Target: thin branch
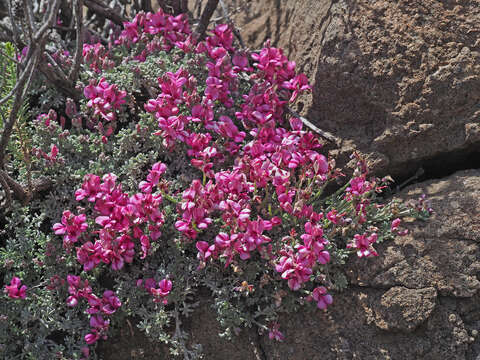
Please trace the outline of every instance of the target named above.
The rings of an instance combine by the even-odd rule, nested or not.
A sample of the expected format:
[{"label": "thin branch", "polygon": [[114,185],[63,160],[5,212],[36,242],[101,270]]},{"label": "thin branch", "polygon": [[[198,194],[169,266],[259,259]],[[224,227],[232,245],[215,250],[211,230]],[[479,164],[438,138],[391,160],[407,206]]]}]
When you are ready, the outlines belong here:
[{"label": "thin branch", "polygon": [[13,37],[15,43],[18,44],[20,43],[20,38],[18,29],[17,24],[16,24],[14,15],[13,15],[11,7],[12,7],[11,1],[9,1],[8,11],[12,27],[12,31]]},{"label": "thin branch", "polygon": [[188,11],[188,0],[179,0],[181,1],[181,5],[179,6],[181,6],[180,11],[181,13],[185,13],[185,15]]},{"label": "thin branch", "polygon": [[54,0],[55,2],[50,7],[49,5],[50,11],[46,21],[42,25],[35,34],[34,39],[34,43],[38,43],[43,37],[45,33],[49,28],[54,26],[55,24],[58,12],[61,2],[61,0]]},{"label": "thin branch", "polygon": [[[26,90],[27,92],[31,82],[32,77],[31,75],[34,71],[39,58],[38,52],[37,50],[30,61],[31,63],[24,71],[20,80],[18,80],[16,86],[17,90],[16,90],[14,99],[9,116],[8,121],[4,124],[4,128],[0,140],[0,169],[3,169],[6,149],[9,140],[15,123],[17,119],[17,114],[23,102],[23,95]],[[28,72],[28,78],[26,75]]]},{"label": "thin branch", "polygon": [[24,203],[28,202],[30,198],[30,194],[26,191],[24,190],[22,185],[18,183],[7,174],[4,170],[0,170],[0,173],[2,177],[5,181],[8,186],[10,192],[10,190],[12,191],[15,198],[23,203]]},{"label": "thin branch", "polygon": [[245,49],[245,44],[242,38],[240,33],[236,27],[234,23],[229,16],[227,8],[224,3],[223,0],[219,0],[220,3],[223,11],[224,16],[226,19],[231,28],[233,33],[238,40],[242,48]]},{"label": "thin branch", "polygon": [[11,206],[12,202],[12,197],[10,192],[10,188],[7,183],[3,176],[3,174],[4,173],[0,172],[0,184],[2,188],[3,188],[6,195],[6,208],[8,208]]},{"label": "thin branch", "polygon": [[51,67],[58,77],[66,82],[67,80],[67,76],[60,65],[57,62],[48,52],[49,51],[46,51],[44,52],[46,56],[51,63]]},{"label": "thin branch", "polygon": [[304,124],[313,131],[319,135],[327,140],[336,143],[334,144],[339,144],[339,139],[332,134],[326,131],[320,129],[312,123],[307,119],[289,107],[287,105],[286,109],[290,114],[297,118],[299,118],[302,122]]},{"label": "thin branch", "polygon": [[151,0],[142,0],[140,5],[142,10],[146,12],[152,12],[152,9]]},{"label": "thin branch", "polygon": [[33,75],[35,72],[37,62],[38,64],[39,58],[38,56],[37,58],[33,59],[33,64],[32,69],[30,73],[26,82],[26,85],[23,90],[22,95],[22,99],[24,99],[27,94],[28,91],[32,80],[33,79]]},{"label": "thin branch", "polygon": [[[0,54],[4,57],[10,61],[11,61],[21,66],[22,65],[18,60],[7,55],[1,47],[0,48]],[[6,66],[6,62],[4,65]],[[2,74],[4,73],[2,70]]]},{"label": "thin branch", "polygon": [[53,71],[51,67],[48,66],[43,62],[38,65],[40,70],[50,83],[54,85],[60,91],[65,94],[77,101],[81,98],[81,94],[78,90],[73,87],[71,82],[66,78],[58,77],[56,72]]},{"label": "thin branch", "polygon": [[25,0],[23,0],[23,4],[26,15],[28,28],[28,33],[30,41],[32,41],[33,35],[35,31],[34,19],[34,15],[33,14],[32,9],[30,6],[29,1]]},{"label": "thin branch", "polygon": [[96,13],[108,19],[109,19],[116,24],[122,26],[124,22],[127,22],[127,19],[122,16],[114,11],[113,9],[103,4],[99,3],[95,0],[84,0],[85,6],[86,6],[91,10]]},{"label": "thin branch", "polygon": [[194,6],[194,13],[195,11],[197,12],[196,16],[198,19],[201,15],[201,4],[202,0],[196,0],[196,2]]},{"label": "thin branch", "polygon": [[73,83],[76,81],[82,60],[83,46],[83,0],[76,0],[75,2],[74,13],[76,25],[76,47],[73,66],[68,76],[69,80]]},{"label": "thin branch", "polygon": [[206,5],[203,11],[198,25],[195,32],[196,32],[196,38],[200,41],[204,39],[205,37],[206,31],[209,24],[211,18],[217,7],[219,0],[208,0]]},{"label": "thin branch", "polygon": [[42,192],[46,191],[52,188],[54,184],[52,180],[48,178],[44,177],[39,178],[34,180],[29,191],[25,191],[23,186],[8,175],[4,170],[0,170],[0,183],[4,189],[10,199],[10,205],[7,197],[7,208],[11,205],[11,201],[12,197],[10,192],[13,192],[13,197],[24,204],[28,203],[31,199],[36,198],[42,196]]}]

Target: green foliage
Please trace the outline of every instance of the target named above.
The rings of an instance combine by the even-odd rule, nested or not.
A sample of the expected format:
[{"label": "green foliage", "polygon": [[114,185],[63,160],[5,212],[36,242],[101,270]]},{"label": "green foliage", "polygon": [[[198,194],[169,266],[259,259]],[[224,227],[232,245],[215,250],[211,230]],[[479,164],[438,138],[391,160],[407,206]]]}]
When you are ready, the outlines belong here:
[{"label": "green foliage", "polygon": [[[2,99],[10,93],[14,87],[17,79],[16,68],[16,63],[12,60],[16,58],[14,45],[8,42],[2,43],[0,42],[0,99]],[[13,100],[12,98],[2,105],[0,105],[0,128],[3,127],[3,121],[8,118]]]}]

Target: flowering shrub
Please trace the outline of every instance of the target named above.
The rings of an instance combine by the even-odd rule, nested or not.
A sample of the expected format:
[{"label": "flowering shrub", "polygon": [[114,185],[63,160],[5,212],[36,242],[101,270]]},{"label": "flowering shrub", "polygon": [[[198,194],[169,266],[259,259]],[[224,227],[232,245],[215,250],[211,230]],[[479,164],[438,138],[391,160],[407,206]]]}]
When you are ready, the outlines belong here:
[{"label": "flowering shrub", "polygon": [[[256,54],[235,48],[232,31],[227,25],[218,25],[204,41],[196,41],[184,16],[168,16],[162,12],[137,14],[108,49],[100,44],[86,44],[83,49],[84,61],[79,84],[85,97],[78,103],[66,98],[63,107],[41,115],[29,126],[34,156],[29,162],[15,161],[20,177],[50,177],[56,184],[41,200],[33,199],[26,207],[17,203],[9,216],[9,237],[0,255],[8,285],[0,309],[9,317],[0,321],[0,340],[5,354],[55,353],[67,358],[95,357],[94,344],[110,337],[129,315],[140,319],[137,326],[172,346],[174,353],[197,354],[199,347],[189,348],[178,319],[192,314],[197,289],[208,288],[226,337],[238,331],[239,326],[256,326],[272,339],[282,340],[290,334],[282,334],[277,314],[291,312],[308,303],[322,310],[335,303],[334,293],[347,285],[341,268],[351,254],[360,257],[378,256],[374,244],[401,234],[401,217],[408,216],[423,217],[430,211],[424,199],[414,206],[378,197],[388,180],[370,177],[366,160],[354,153],[357,165],[352,178],[334,193],[327,187],[343,178],[334,161],[320,152],[322,144],[315,134],[305,129],[301,120],[287,115],[286,108],[302,93],[310,90],[306,76],[295,72],[295,64],[268,43]],[[174,333],[168,332],[170,322],[177,322]],[[21,334],[27,326],[35,335]]]}]

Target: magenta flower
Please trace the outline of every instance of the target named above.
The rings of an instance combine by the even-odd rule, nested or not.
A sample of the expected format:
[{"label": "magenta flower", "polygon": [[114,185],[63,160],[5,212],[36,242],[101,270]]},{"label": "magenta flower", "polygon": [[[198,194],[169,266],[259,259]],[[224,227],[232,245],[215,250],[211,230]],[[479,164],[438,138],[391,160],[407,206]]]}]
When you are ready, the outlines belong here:
[{"label": "magenta flower", "polygon": [[76,200],[79,201],[85,198],[90,202],[94,202],[96,199],[99,192],[101,191],[100,186],[101,181],[99,176],[92,174],[87,174],[84,179],[84,183],[82,184],[82,188],[76,191],[75,194]]},{"label": "magenta flower", "polygon": [[126,91],[119,90],[115,84],[110,84],[103,78],[99,80],[97,85],[93,82],[84,88],[84,94],[87,99],[89,99],[87,106],[94,109],[94,115],[98,115],[106,121],[110,122],[116,119],[115,110],[120,108],[120,105],[124,104],[125,102]]},{"label": "magenta flower", "polygon": [[196,247],[198,251],[197,257],[201,262],[205,262],[212,254],[215,254],[215,245],[211,245],[204,241],[199,241],[196,243]]},{"label": "magenta flower", "polygon": [[332,304],[333,300],[332,296],[327,293],[327,289],[325,287],[321,286],[322,287],[317,287],[313,290],[312,295],[313,299],[318,302],[317,303],[317,307],[320,309],[326,309],[328,305]]},{"label": "magenta flower", "polygon": [[163,302],[164,306],[168,303],[167,298],[172,288],[172,283],[171,281],[167,279],[162,279],[158,284],[158,288],[151,287],[149,290],[150,292],[154,297],[154,302]]},{"label": "magenta flower", "polygon": [[276,323],[271,324],[269,332],[269,338],[272,339],[270,340],[283,341],[285,338],[283,333],[279,331],[279,324],[275,322]]},{"label": "magenta flower", "polygon": [[397,218],[393,220],[391,224],[391,231],[393,232],[398,231],[399,226],[401,222],[401,219],[399,218]]},{"label": "magenta flower", "polygon": [[365,232],[363,235],[355,234],[354,237],[354,241],[348,244],[346,248],[353,248],[357,249],[357,257],[363,257],[378,256],[378,254],[373,247],[373,245],[377,239],[377,233],[372,233],[369,237]]},{"label": "magenta flower", "polygon": [[349,185],[346,189],[347,196],[346,197],[348,201],[352,196],[358,197],[372,189],[372,186],[370,182],[366,181],[364,177],[362,175],[361,177],[357,177],[352,179],[349,184]]},{"label": "magenta flower", "polygon": [[56,235],[64,235],[64,247],[67,248],[77,241],[81,234],[85,232],[88,226],[86,222],[86,214],[81,214],[76,216],[72,214],[69,210],[64,211],[62,216],[61,223],[57,223],[53,225],[53,229]]},{"label": "magenta flower", "polygon": [[5,290],[4,288],[5,293],[7,293],[10,298],[15,299],[25,299],[26,295],[27,286],[25,285],[21,285],[21,279],[17,277],[13,277],[11,281],[10,285],[5,285]]}]

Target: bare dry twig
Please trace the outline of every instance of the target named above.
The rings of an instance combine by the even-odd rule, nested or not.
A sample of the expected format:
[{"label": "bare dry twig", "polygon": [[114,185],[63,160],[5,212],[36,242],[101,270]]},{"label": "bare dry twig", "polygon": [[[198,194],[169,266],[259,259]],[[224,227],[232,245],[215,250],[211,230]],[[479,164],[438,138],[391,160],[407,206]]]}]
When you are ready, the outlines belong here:
[{"label": "bare dry twig", "polygon": [[289,113],[295,117],[300,119],[302,122],[304,124],[313,131],[318,134],[322,137],[329,141],[336,143],[334,144],[339,144],[339,139],[332,134],[326,131],[320,129],[312,123],[307,119],[289,107],[287,105],[286,109]]},{"label": "bare dry twig", "polygon": [[233,21],[229,16],[227,8],[224,3],[223,0],[219,0],[220,3],[223,11],[224,16],[226,19],[231,28],[233,33],[239,42],[242,48],[245,49],[245,44],[240,33],[236,27]]},{"label": "bare dry twig", "polygon": [[75,20],[76,26],[76,47],[73,66],[68,76],[69,80],[73,83],[76,81],[82,60],[83,44],[83,0],[75,0],[74,13]]},{"label": "bare dry twig", "polygon": [[[31,194],[23,188],[24,187],[10,177],[4,169],[6,152],[7,146],[17,119],[18,114],[32,81],[34,72],[40,61],[46,41],[47,34],[47,30],[54,25],[60,4],[61,0],[55,0],[54,2],[50,2],[47,11],[46,21],[33,35],[34,27],[32,24],[31,28],[32,32],[29,37],[30,40],[29,47],[25,60],[25,67],[21,70],[21,64],[17,64],[17,71],[20,75],[11,93],[1,101],[6,102],[12,95],[14,98],[8,118],[4,120],[3,130],[0,139],[0,183],[5,191],[7,199],[7,206],[11,201],[11,191],[15,198],[24,202],[30,199]],[[10,10],[11,21],[14,23],[13,15]]]},{"label": "bare dry twig", "polygon": [[124,22],[127,22],[127,19],[113,10],[113,9],[107,6],[102,3],[95,0],[84,0],[84,4],[91,10],[96,13],[110,20],[116,24],[122,26]]},{"label": "bare dry twig", "polygon": [[218,5],[219,0],[208,0],[203,11],[198,25],[195,32],[196,34],[196,38],[200,41],[204,39],[205,37],[206,31],[209,24],[210,20]]}]

